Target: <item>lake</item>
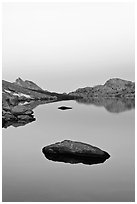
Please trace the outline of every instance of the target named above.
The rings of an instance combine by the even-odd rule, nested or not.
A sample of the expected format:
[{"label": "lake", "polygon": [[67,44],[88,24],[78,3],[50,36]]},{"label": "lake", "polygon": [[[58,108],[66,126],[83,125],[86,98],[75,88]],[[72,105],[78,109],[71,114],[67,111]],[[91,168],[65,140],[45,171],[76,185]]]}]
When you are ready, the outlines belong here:
[{"label": "lake", "polygon": [[[6,202],[88,202],[129,202],[134,201],[135,175],[135,114],[134,109],[117,113],[112,113],[108,111],[103,107],[98,107],[94,105],[87,105],[78,103],[74,101],[64,101],[41,105],[34,109],[36,121],[17,128],[11,126],[7,129],[3,129],[3,139],[2,143],[3,149],[3,201]],[[110,158],[105,161],[104,163],[91,165],[77,164],[72,164],[47,160],[42,152],[42,148],[48,145],[65,140],[66,139],[77,141],[84,142],[100,148],[110,154]],[[61,111],[57,108],[62,105],[71,106],[72,110]]]}]

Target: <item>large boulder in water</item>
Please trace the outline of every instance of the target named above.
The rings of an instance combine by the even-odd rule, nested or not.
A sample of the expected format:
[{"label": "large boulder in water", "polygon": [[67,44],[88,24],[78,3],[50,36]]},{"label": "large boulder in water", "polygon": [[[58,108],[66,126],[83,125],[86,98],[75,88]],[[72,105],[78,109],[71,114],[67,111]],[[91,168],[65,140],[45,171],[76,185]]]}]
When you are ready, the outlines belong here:
[{"label": "large boulder in water", "polygon": [[85,143],[67,140],[63,140],[65,141],[60,142],[44,147],[43,150],[42,150],[46,158],[50,160],[68,163],[74,164],[78,163],[89,164],[89,165],[93,164],[102,163],[111,156],[106,152],[96,147]]}]

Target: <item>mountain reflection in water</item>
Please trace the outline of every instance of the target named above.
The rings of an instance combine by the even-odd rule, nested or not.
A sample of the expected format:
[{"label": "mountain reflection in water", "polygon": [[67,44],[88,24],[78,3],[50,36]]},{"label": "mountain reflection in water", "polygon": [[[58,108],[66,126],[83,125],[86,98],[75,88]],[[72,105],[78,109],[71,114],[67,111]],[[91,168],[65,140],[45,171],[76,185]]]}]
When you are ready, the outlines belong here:
[{"label": "mountain reflection in water", "polygon": [[91,98],[83,98],[75,100],[79,103],[82,103],[88,105],[104,106],[106,110],[112,113],[119,113],[125,111],[130,110],[135,108],[135,99],[133,98],[93,98],[89,97]]},{"label": "mountain reflection in water", "polygon": [[[105,107],[106,110],[112,113],[120,113],[125,111],[130,110],[135,108],[135,99],[133,98],[98,98],[93,98],[89,97],[91,98],[86,98],[76,99],[77,104],[78,103],[82,103],[86,105],[92,105],[101,106]],[[5,128],[9,127],[10,126],[16,127],[23,126],[36,120],[34,117],[32,120],[26,121],[28,120],[21,121],[17,121],[3,122],[2,127]],[[36,108],[37,106],[46,104],[50,103],[54,103],[59,101],[46,101],[42,100],[44,101],[33,101],[25,105],[23,105],[27,107],[27,108],[32,110]]]},{"label": "mountain reflection in water", "polygon": [[[77,104],[78,103],[82,103],[86,105],[93,105],[100,106],[104,106],[106,110],[112,113],[119,113],[125,111],[130,110],[135,108],[135,99],[133,98],[97,98],[93,98],[89,97],[91,98],[84,98],[76,99]],[[59,102],[57,101],[34,101],[32,102],[25,105],[25,106],[32,110],[38,106],[41,105],[45,104]]]}]

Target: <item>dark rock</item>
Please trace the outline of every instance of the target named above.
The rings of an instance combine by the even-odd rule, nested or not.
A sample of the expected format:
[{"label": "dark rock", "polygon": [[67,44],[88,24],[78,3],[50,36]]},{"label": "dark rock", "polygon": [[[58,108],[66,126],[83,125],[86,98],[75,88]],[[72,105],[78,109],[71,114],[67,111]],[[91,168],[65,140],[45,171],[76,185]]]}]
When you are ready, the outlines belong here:
[{"label": "dark rock", "polygon": [[60,106],[62,107],[58,107],[58,109],[63,110],[73,109],[71,108],[73,107]]},{"label": "dark rock", "polygon": [[54,161],[60,161],[68,163],[77,163],[92,164],[101,163],[103,162],[111,156],[106,152],[98,148],[85,143],[73,141],[67,140],[63,140],[65,141],[60,142],[44,147],[43,150],[42,150],[46,158],[47,158]]}]

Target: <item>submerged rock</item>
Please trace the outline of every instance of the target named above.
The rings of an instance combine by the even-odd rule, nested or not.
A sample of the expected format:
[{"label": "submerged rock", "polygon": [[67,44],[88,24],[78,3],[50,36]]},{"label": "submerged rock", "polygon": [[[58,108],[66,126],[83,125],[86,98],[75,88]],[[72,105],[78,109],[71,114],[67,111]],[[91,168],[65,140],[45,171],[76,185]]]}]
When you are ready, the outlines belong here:
[{"label": "submerged rock", "polygon": [[58,107],[58,109],[63,110],[73,109],[71,108],[73,107],[60,106],[62,107]]},{"label": "submerged rock", "polygon": [[60,142],[44,147],[42,150],[46,158],[50,160],[68,163],[74,164],[78,163],[89,164],[89,165],[93,164],[102,163],[111,156],[106,152],[94,146],[92,146],[88,144],[80,142],[68,140],[63,140],[65,141]]}]

